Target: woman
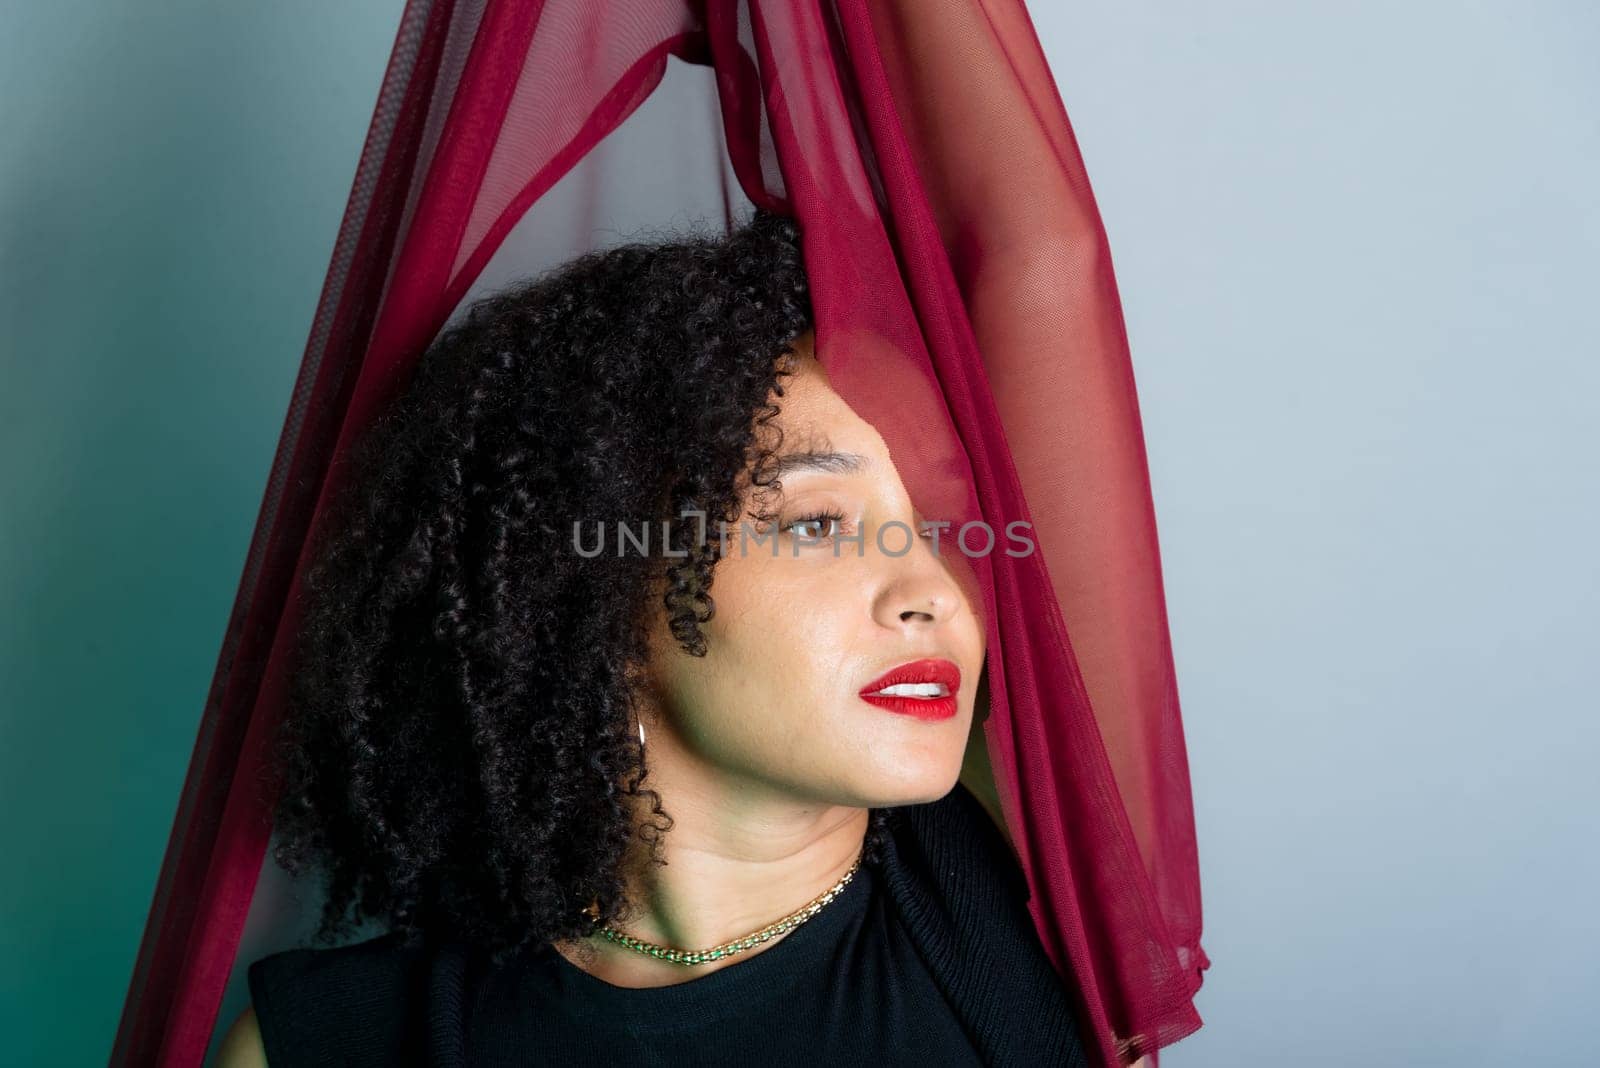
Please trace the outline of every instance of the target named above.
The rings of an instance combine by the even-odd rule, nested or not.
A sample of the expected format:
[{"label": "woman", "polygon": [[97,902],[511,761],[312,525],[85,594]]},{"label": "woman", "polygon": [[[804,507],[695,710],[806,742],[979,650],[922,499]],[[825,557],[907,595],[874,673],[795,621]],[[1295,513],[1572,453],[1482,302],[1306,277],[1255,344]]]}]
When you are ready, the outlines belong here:
[{"label": "woman", "polygon": [[613,248],[478,303],[428,351],[400,402],[368,434],[313,570],[285,736],[276,858],[290,873],[325,872],[328,898],[320,934],[330,941],[370,918],[389,933],[340,946],[279,952],[250,966],[252,1005],[229,1030],[220,1063],[722,1064],[1084,1064],[1066,991],[1033,933],[1021,871],[997,823],[961,782],[986,647],[973,595],[914,508],[879,435],[834,392],[813,350],[807,284],[793,221],[761,212],[733,235]]}]

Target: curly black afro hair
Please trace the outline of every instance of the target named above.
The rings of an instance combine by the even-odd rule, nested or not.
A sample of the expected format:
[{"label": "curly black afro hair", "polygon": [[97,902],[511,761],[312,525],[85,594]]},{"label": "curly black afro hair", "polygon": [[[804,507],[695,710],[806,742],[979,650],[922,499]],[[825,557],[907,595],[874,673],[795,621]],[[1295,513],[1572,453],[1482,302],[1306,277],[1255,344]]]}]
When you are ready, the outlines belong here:
[{"label": "curly black afro hair", "polygon": [[[291,874],[321,874],[327,895],[316,939],[337,942],[358,922],[377,920],[409,940],[428,932],[465,940],[500,958],[520,950],[593,932],[584,908],[598,904],[598,922],[612,923],[630,912],[620,866],[631,837],[646,839],[657,862],[671,818],[645,780],[642,748],[630,727],[634,698],[623,666],[644,662],[650,612],[664,612],[685,655],[704,655],[718,539],[696,539],[685,512],[737,521],[744,478],[759,486],[777,443],[767,432],[795,340],[812,326],[809,293],[794,220],[762,211],[724,238],[694,234],[594,252],[475,303],[426,351],[401,395],[362,436],[315,539],[279,752],[275,860]],[[573,522],[612,517],[672,525],[681,559],[658,552],[585,556],[572,549]],[[892,811],[873,809],[865,855],[876,862]],[[639,824],[628,799],[639,795],[653,815]]]}]

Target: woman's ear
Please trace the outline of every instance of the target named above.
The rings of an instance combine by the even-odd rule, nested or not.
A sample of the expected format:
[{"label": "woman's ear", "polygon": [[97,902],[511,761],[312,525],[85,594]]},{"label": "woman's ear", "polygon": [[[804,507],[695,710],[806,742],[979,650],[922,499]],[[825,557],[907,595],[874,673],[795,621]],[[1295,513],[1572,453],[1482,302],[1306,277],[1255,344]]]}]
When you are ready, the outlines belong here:
[{"label": "woman's ear", "polygon": [[648,725],[654,723],[654,712],[659,696],[660,680],[652,660],[627,660],[622,667],[623,680],[630,693],[636,718],[644,718]]},{"label": "woman's ear", "polygon": [[636,705],[639,703],[639,699],[649,694],[653,676],[648,664],[635,661],[629,661],[624,664],[622,671],[624,682],[634,696]]}]

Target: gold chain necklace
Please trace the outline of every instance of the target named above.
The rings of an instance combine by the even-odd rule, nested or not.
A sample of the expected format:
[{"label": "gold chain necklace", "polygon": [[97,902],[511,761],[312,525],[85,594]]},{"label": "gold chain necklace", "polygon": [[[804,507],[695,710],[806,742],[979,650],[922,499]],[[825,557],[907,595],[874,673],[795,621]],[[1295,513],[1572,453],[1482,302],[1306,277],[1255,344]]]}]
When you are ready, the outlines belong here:
[{"label": "gold chain necklace", "polygon": [[857,872],[861,862],[859,855],[847,871],[832,887],[797,910],[749,935],[704,950],[689,951],[647,942],[626,934],[608,925],[599,926],[598,932],[611,941],[625,947],[666,961],[687,965],[696,965],[729,957],[771,940],[810,919],[839,894]]}]

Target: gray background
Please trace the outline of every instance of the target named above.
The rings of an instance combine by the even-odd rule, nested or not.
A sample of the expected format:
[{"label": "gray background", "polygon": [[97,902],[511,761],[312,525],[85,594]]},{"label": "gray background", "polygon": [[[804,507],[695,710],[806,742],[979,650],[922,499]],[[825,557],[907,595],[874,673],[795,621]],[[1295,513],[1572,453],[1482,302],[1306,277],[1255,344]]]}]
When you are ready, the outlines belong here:
[{"label": "gray background", "polygon": [[[1594,1064],[1597,739],[1591,677],[1596,645],[1596,254],[1600,244],[1600,8],[1574,3],[1033,3],[1034,17],[1081,143],[1112,244],[1144,414],[1197,807],[1211,970],[1198,1001],[1207,1026],[1162,1058],[1174,1066]],[[78,1065],[102,1060],[109,1047],[261,493],[399,12],[399,0],[93,3],[0,7],[0,815],[0,1027],[9,1063]]]}]

